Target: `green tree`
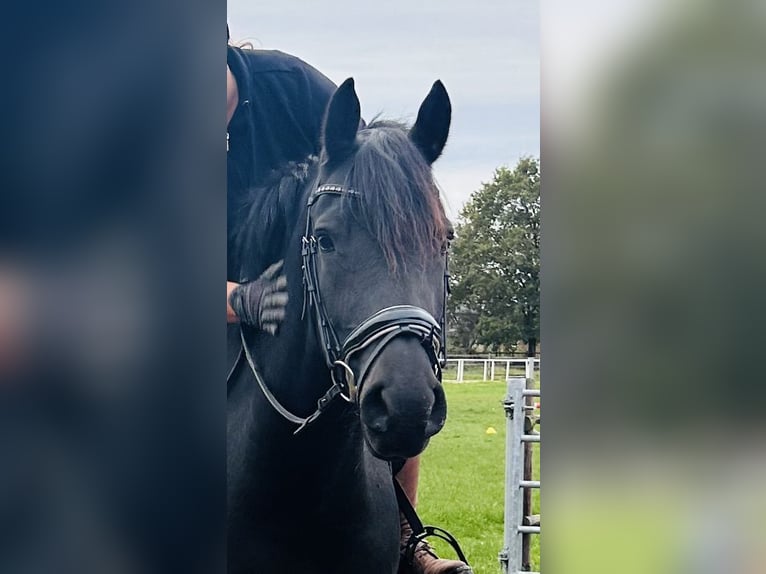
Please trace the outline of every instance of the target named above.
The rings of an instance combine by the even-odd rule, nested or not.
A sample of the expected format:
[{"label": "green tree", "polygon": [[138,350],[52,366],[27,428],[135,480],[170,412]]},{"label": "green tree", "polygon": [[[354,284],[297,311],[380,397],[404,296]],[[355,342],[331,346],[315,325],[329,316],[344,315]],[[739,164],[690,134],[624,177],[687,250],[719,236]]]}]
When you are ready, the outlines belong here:
[{"label": "green tree", "polygon": [[[513,170],[503,166],[497,169],[491,181],[472,194],[471,198],[461,212],[452,251],[451,270],[453,278],[450,319],[453,333],[472,332],[474,342],[496,350],[506,350],[514,347],[519,340],[527,343],[530,355],[535,352],[539,336],[540,290],[539,283],[540,257],[540,165],[538,159],[522,158]],[[463,325],[468,317],[474,325]]]}]

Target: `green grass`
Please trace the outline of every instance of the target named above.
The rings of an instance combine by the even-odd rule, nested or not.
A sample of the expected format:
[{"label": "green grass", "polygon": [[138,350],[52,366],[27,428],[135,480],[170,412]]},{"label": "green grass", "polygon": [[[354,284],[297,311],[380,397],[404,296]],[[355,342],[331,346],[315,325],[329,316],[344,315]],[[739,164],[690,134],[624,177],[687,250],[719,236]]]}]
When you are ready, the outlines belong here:
[{"label": "green grass", "polygon": [[[500,570],[498,554],[502,547],[503,531],[506,418],[502,405],[507,386],[502,382],[491,382],[474,382],[465,384],[445,383],[448,405],[448,421],[443,431],[432,440],[422,457],[418,500],[418,511],[424,523],[444,528],[456,536],[476,574],[497,574]],[[533,535],[531,539],[531,558],[533,570],[539,570],[539,536]],[[534,444],[533,478],[539,481],[539,444]],[[534,490],[532,502],[532,514],[539,514],[539,490]],[[451,555],[450,547],[435,542],[438,553],[446,557]],[[486,434],[487,427],[493,427],[498,434]]]}]

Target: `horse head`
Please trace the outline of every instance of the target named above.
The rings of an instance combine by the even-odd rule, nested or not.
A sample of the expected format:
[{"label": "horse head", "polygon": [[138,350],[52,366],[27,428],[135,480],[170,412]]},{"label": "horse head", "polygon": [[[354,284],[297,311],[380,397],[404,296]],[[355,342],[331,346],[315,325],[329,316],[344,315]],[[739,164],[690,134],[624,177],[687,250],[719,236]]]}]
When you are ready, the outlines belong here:
[{"label": "horse head", "polygon": [[351,78],[339,87],[329,103],[324,123],[322,145],[316,185],[310,193],[303,249],[306,305],[310,305],[327,364],[343,397],[357,405],[365,442],[377,457],[387,459],[412,457],[423,451],[430,437],[440,431],[446,419],[446,401],[440,381],[446,292],[446,255],[449,227],[431,171],[431,164],[440,156],[447,139],[451,116],[451,103],[442,83],[437,81],[420,107],[416,122],[410,130],[396,122],[376,121],[360,129],[360,105]]}]

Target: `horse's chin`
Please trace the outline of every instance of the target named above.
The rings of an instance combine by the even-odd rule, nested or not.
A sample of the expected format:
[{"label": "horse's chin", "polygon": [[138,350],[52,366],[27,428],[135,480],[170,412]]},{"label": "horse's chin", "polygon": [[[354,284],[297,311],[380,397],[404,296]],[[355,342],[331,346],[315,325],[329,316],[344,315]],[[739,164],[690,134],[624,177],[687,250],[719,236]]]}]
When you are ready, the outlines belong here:
[{"label": "horse's chin", "polygon": [[412,458],[422,453],[429,443],[430,437],[413,437],[391,436],[392,433],[379,433],[373,430],[368,429],[364,429],[364,436],[366,445],[372,454],[377,458],[387,461]]}]

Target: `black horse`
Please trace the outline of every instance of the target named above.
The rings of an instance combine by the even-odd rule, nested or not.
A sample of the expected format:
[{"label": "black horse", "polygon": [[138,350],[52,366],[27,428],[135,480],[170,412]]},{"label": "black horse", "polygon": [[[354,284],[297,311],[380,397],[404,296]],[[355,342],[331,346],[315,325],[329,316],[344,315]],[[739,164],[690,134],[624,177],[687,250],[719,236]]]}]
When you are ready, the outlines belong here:
[{"label": "black horse", "polygon": [[376,121],[360,129],[360,106],[351,78],[339,87],[327,107],[320,157],[289,166],[271,187],[253,190],[245,223],[236,236],[246,276],[257,277],[263,268],[246,268],[250,260],[266,265],[283,258],[291,297],[284,322],[277,337],[241,330],[242,353],[229,379],[228,410],[228,561],[230,573],[395,574],[399,559],[399,519],[392,478],[391,462],[419,454],[445,423],[446,405],[440,379],[449,226],[430,169],[446,144],[451,116],[450,100],[441,82],[437,81],[422,104],[412,129],[396,122]]}]

